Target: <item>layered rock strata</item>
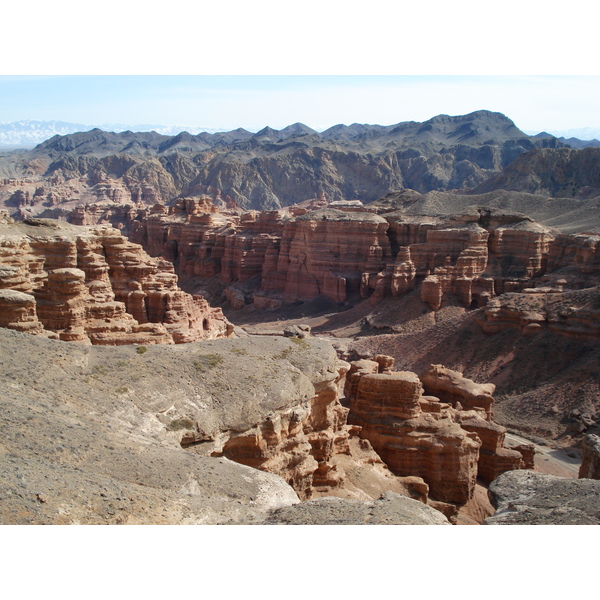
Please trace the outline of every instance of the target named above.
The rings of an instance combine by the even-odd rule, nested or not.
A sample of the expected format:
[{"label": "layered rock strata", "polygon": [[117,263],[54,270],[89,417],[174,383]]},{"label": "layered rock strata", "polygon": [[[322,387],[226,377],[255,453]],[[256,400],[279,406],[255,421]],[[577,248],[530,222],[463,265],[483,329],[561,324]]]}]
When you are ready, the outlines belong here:
[{"label": "layered rock strata", "polygon": [[516,330],[525,336],[531,337],[547,331],[558,333],[569,338],[585,341],[595,341],[600,339],[600,285],[581,290],[564,291],[560,285],[556,287],[527,288],[518,293],[506,293],[492,300],[476,318],[477,322],[486,333],[493,334],[508,330]]},{"label": "layered rock strata", "polygon": [[412,475],[422,477],[430,487],[431,495],[440,501],[463,504],[472,498],[477,477],[488,483],[504,471],[532,466],[528,448],[521,452],[503,447],[505,428],[492,421],[492,388],[465,379],[458,373],[433,364],[420,378],[414,373],[408,372],[375,373],[367,360],[356,362],[352,383],[346,387],[350,402],[349,422],[361,426],[360,435],[368,440],[392,471],[398,475]]},{"label": "layered rock strata", "polygon": [[366,213],[348,213],[332,209],[321,209],[299,217],[284,226],[279,252],[275,269],[269,269],[267,264],[262,273],[262,290],[268,292],[281,291],[286,300],[308,300],[323,294],[337,302],[345,302],[349,295],[359,293],[364,274],[376,274],[391,257],[391,248],[386,234],[387,222],[381,217]]},{"label": "layered rock strata", "polygon": [[492,422],[493,418],[493,394],[496,386],[490,383],[479,384],[463,377],[461,373],[446,368],[441,365],[432,365],[422,373],[420,379],[425,389],[426,393],[438,398],[443,402],[447,402],[455,408],[470,410],[477,409],[482,409],[486,419]]},{"label": "layered rock strata", "polygon": [[[157,207],[145,217],[132,223],[131,240],[143,244],[151,255],[162,256],[174,262],[180,277],[219,277],[233,308],[241,308],[251,302],[258,308],[276,308],[284,302],[310,300],[322,295],[336,302],[369,297],[374,305],[387,296],[399,297],[417,288],[423,302],[436,311],[451,301],[468,308],[485,307],[496,298],[507,293],[564,293],[600,283],[600,238],[596,235],[564,235],[534,222],[526,216],[487,209],[474,209],[454,217],[419,217],[384,211],[377,216],[368,205],[350,212],[327,208],[309,211],[297,216],[285,211],[256,212],[220,211],[206,199],[182,199],[169,209]],[[492,304],[488,312],[491,316],[497,304]],[[492,324],[486,330],[493,333]]]},{"label": "layered rock strata", "polygon": [[[363,480],[368,470],[370,479],[376,480],[387,489],[401,492],[427,503],[428,487],[419,477],[394,477],[366,439],[359,439],[360,428],[346,423],[349,409],[342,406],[339,400],[341,383],[348,369],[348,364],[335,358],[334,350],[325,343],[291,337],[276,360],[289,360],[295,365],[302,365],[301,372],[311,378],[313,386],[308,386],[300,377],[302,401],[265,414],[263,419],[251,427],[244,428],[238,425],[225,436],[215,436],[204,429],[182,435],[182,445],[201,451],[210,451],[212,456],[222,456],[255,468],[280,475],[293,487],[302,500],[321,495],[339,495],[343,497],[366,497],[357,480],[357,472],[362,472]],[[311,355],[315,356],[315,350],[320,351],[315,364],[307,363]],[[295,377],[301,373],[295,368]]]},{"label": "layered rock strata", "polygon": [[231,335],[232,327],[223,316],[221,310],[212,308],[203,297],[186,294],[177,288],[177,278],[170,263],[162,259],[151,259],[139,245],[129,242],[119,231],[109,227],[85,228],[49,220],[34,220],[20,224],[7,224],[0,226],[0,287],[3,310],[0,322],[3,326],[33,333],[44,333],[68,341],[77,341],[101,345],[182,343]]},{"label": "layered rock strata", "polygon": [[[149,346],[143,354],[128,346],[110,348],[68,343],[0,328],[0,480],[2,492],[0,519],[4,524],[47,523],[205,524],[288,522],[288,516],[271,515],[273,510],[299,503],[299,496],[282,477],[294,483],[303,497],[336,496],[335,506],[355,523],[448,523],[444,516],[427,505],[428,486],[418,477],[396,478],[375,454],[368,441],[357,436],[357,427],[348,427],[333,388],[345,368],[327,342],[310,339],[295,343],[292,338],[268,337],[208,340],[192,344]],[[260,448],[242,444],[254,460],[262,452],[264,460],[260,470],[227,459],[227,455],[244,462],[234,439],[260,441]],[[311,517],[296,513],[295,522],[311,523],[318,516],[311,510]],[[319,518],[334,525],[340,518],[324,510]],[[321,500],[316,504],[326,506],[332,500]]]}]

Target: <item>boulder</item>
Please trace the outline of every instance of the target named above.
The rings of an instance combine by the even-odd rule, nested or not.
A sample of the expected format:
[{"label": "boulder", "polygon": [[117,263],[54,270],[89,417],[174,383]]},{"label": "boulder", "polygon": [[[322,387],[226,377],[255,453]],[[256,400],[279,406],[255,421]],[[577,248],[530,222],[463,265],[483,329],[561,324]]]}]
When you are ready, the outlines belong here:
[{"label": "boulder", "polygon": [[508,471],[500,476],[488,487],[490,500],[497,512],[483,522],[488,525],[600,525],[600,514],[598,508],[598,499],[600,495],[600,482],[592,479],[568,479],[526,470]]}]

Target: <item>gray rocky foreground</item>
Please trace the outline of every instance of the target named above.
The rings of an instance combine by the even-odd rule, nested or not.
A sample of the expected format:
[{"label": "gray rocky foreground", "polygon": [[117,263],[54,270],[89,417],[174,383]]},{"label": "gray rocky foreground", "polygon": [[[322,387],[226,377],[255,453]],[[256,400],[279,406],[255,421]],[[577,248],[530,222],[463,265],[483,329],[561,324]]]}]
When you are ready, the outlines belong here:
[{"label": "gray rocky foreground", "polygon": [[314,393],[315,385],[328,380],[337,359],[329,344],[315,340],[298,347],[285,338],[251,338],[172,346],[150,346],[140,351],[135,346],[99,347],[51,340],[0,328],[0,524],[243,524],[278,523],[447,523],[445,517],[430,507],[394,494],[373,502],[321,499],[296,513],[276,513],[277,509],[290,509],[300,502],[296,493],[281,477],[230,461],[185,450],[180,445],[182,433],[193,422],[203,423],[208,449],[218,443],[219,431],[248,428],[280,407],[299,405]]},{"label": "gray rocky foreground", "polygon": [[485,520],[485,525],[600,525],[600,480],[584,479],[568,479],[526,470],[504,472],[489,487],[490,499],[497,512]]}]

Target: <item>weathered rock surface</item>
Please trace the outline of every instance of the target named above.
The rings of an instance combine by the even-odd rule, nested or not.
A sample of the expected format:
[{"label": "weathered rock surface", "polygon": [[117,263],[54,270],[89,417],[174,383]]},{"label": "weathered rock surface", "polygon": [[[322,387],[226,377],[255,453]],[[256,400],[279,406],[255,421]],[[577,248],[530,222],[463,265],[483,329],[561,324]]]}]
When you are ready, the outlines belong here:
[{"label": "weathered rock surface", "polygon": [[446,368],[441,365],[432,365],[419,376],[427,394],[437,397],[443,402],[449,403],[456,408],[458,404],[467,410],[482,409],[487,420],[493,420],[493,395],[495,388],[495,384],[478,384],[471,380],[464,378],[461,373]]},{"label": "weathered rock surface", "polygon": [[[301,340],[302,347],[285,338],[224,339],[172,346],[150,346],[143,354],[128,346],[110,348],[67,343],[0,328],[0,434],[0,519],[4,524],[47,523],[152,523],[261,523],[270,516],[269,510],[299,502],[298,495],[277,473],[297,485],[301,495],[339,495],[347,499],[370,501],[389,491],[415,497],[425,506],[428,487],[418,478],[394,478],[368,444],[358,438],[356,429],[344,424],[344,411],[332,390],[339,375],[336,354],[325,341]],[[262,453],[261,471],[227,460],[228,455],[241,460],[235,440],[261,440],[258,445],[241,444],[253,451],[252,460]],[[380,509],[381,522],[388,523],[398,511],[392,503],[389,516]],[[431,513],[424,511],[423,523],[431,523]]]},{"label": "weathered rock surface", "polygon": [[600,525],[600,512],[598,502],[600,495],[600,482],[592,479],[567,479],[530,471],[518,470],[502,474],[490,485],[489,492],[491,501],[497,512],[483,522],[488,525]]},{"label": "weathered rock surface", "polygon": [[600,479],[600,436],[592,434],[588,434],[583,438],[582,445],[582,463],[579,472],[579,478],[596,479]]},{"label": "weathered rock surface", "polygon": [[506,293],[492,300],[475,319],[487,334],[495,334],[511,329],[516,330],[523,336],[532,337],[548,331],[557,333],[567,338],[592,342],[600,339],[600,285],[581,290],[562,291],[561,288],[551,287],[526,289],[519,293]]},{"label": "weathered rock surface", "polygon": [[[350,210],[324,208],[306,212],[298,216],[276,211],[261,213],[215,212],[215,206],[206,200],[183,199],[167,210],[155,210],[145,218],[133,222],[131,229],[132,240],[143,245],[153,255],[160,255],[174,262],[176,271],[183,279],[219,277],[232,307],[239,309],[253,303],[256,308],[274,309],[287,302],[306,301],[322,296],[339,303],[369,297],[373,306],[387,297],[401,298],[416,288],[422,300],[435,311],[457,302],[466,308],[489,307],[481,323],[487,333],[496,333],[512,320],[528,335],[538,331],[539,311],[524,317],[505,315],[497,299],[503,294],[566,293],[600,283],[600,238],[596,235],[562,235],[538,224],[523,215],[482,208],[449,217],[408,216],[397,211],[388,212],[385,203],[375,207],[382,215],[374,215],[372,206]],[[575,319],[568,323],[561,316],[550,325],[568,335],[579,328],[593,338],[597,336],[596,328],[579,327]]]},{"label": "weathered rock surface", "polygon": [[[7,524],[211,524],[227,522],[251,523],[261,519],[268,509],[299,502],[297,495],[281,478],[220,458],[207,458],[183,451],[176,434],[161,421],[164,417],[156,403],[160,396],[169,402],[186,395],[191,398],[191,382],[178,389],[178,384],[190,367],[162,366],[160,356],[153,359],[137,354],[133,348],[102,348],[61,342],[0,329],[0,374],[1,429],[0,458],[0,522]],[[187,363],[179,354],[176,361]]]},{"label": "weathered rock surface", "polygon": [[0,225],[0,284],[2,311],[0,325],[31,333],[53,335],[67,341],[77,341],[101,345],[182,343],[231,335],[233,328],[223,316],[220,309],[212,308],[203,297],[186,294],[179,289],[172,265],[164,260],[150,258],[139,245],[131,243],[116,230],[109,227],[86,228],[50,220],[32,220],[24,223]]},{"label": "weathered rock surface", "polygon": [[286,300],[311,299],[323,294],[337,302],[344,302],[350,294],[360,292],[362,274],[377,273],[391,256],[389,241],[386,236],[387,224],[384,218],[366,213],[347,213],[333,209],[324,209],[298,217],[292,222],[288,222],[284,228],[276,269],[272,271],[264,271],[262,288],[267,291],[281,291]]},{"label": "weathered rock surface", "polygon": [[464,378],[461,374],[438,365],[431,365],[420,378],[412,372],[373,372],[367,360],[351,364],[352,381],[346,388],[350,403],[349,421],[361,427],[360,435],[369,441],[391,471],[398,475],[421,476],[429,486],[431,496],[440,501],[464,504],[472,498],[477,477],[488,482],[506,470],[523,468],[527,464],[520,451],[503,448],[505,429],[492,421],[493,385],[477,384]]},{"label": "weathered rock surface", "polygon": [[388,491],[378,499],[370,502],[362,502],[331,497],[311,500],[300,504],[273,510],[270,517],[266,520],[264,524],[313,525],[331,525],[335,524],[344,525],[380,524],[385,525],[450,525],[448,519],[440,512],[415,500]]}]

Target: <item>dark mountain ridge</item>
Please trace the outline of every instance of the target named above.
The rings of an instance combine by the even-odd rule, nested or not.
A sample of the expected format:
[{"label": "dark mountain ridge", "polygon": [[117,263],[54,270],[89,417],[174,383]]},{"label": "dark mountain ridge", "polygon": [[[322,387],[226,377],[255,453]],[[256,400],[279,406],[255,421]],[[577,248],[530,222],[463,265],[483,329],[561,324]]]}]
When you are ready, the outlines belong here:
[{"label": "dark mountain ridge", "polygon": [[391,143],[402,146],[440,145],[446,147],[457,143],[473,145],[496,144],[512,140],[531,140],[531,145],[553,146],[555,138],[550,136],[537,139],[527,135],[518,129],[511,120],[501,113],[480,110],[466,115],[459,116],[439,115],[421,123],[412,121],[386,126],[362,124],[336,125],[320,133],[301,123],[295,123],[278,131],[268,126],[254,134],[240,128],[230,132],[190,134],[184,131],[175,136],[166,136],[153,132],[105,132],[97,128],[90,131],[53,137],[35,147],[33,153],[75,152],[82,153],[122,152],[135,140],[157,153],[164,153],[182,140],[198,147],[190,147],[189,151],[200,151],[220,145],[234,146],[239,142],[251,139],[278,143],[297,137],[312,136],[316,139],[338,142],[352,142],[365,150],[372,145],[379,146]]},{"label": "dark mountain ridge", "polygon": [[540,149],[524,153],[519,156],[501,172],[476,187],[473,193],[483,193],[498,189],[512,190],[561,198],[587,197],[588,198],[600,196],[600,148],[589,147],[579,150],[567,147],[552,149]]},{"label": "dark mountain ridge", "polygon": [[[325,198],[330,201],[352,199],[370,202],[396,191],[411,189],[423,194],[433,190],[462,190],[474,188],[499,173],[522,153],[542,148],[561,148],[565,146],[554,137],[537,138],[525,135],[508,117],[500,113],[482,110],[460,116],[438,115],[422,123],[410,121],[387,126],[362,124],[336,125],[320,133],[298,122],[280,130],[267,127],[254,134],[243,129],[228,132],[191,134],[185,131],[170,137],[154,132],[105,132],[99,129],[63,136],[55,136],[20,157],[22,173],[33,173],[63,181],[87,180],[90,185],[111,185],[110,180],[119,179],[132,194],[146,202],[171,202],[174,198],[207,193],[225,198],[246,209],[276,209],[313,198]],[[146,173],[150,180],[140,179]]]}]

